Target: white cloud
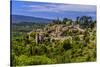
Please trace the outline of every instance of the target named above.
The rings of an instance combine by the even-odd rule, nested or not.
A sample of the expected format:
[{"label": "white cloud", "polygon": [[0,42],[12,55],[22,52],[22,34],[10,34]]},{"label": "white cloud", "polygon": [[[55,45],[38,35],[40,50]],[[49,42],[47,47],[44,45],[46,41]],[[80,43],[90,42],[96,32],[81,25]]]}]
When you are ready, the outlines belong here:
[{"label": "white cloud", "polygon": [[52,3],[54,4],[45,4],[41,5],[43,4],[39,5],[40,4],[36,5],[35,4],[31,5],[27,5],[25,6],[31,8],[27,11],[31,11],[34,12],[34,11],[38,12],[42,11],[49,12],[61,12],[70,11],[83,12],[96,12],[96,6],[91,6],[93,5],[89,6],[91,5],[78,5],[64,4],[56,4]]}]

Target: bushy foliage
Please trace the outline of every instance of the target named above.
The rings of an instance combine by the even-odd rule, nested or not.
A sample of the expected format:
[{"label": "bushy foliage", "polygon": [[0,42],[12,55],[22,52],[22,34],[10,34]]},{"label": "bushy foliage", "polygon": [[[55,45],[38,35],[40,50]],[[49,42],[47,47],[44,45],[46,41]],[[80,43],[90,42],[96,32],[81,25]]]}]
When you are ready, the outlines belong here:
[{"label": "bushy foliage", "polygon": [[[90,27],[89,26],[85,28],[81,28],[85,31],[82,33],[81,34],[79,30],[74,31],[73,29],[69,29],[69,30],[63,32],[63,35],[67,37],[71,37],[65,40],[52,40],[51,42],[49,33],[45,33],[44,36],[47,37],[49,37],[44,40],[44,41],[40,43],[36,43],[35,39],[36,33],[37,32],[32,32],[31,34],[27,34],[24,30],[24,32],[21,32],[17,30],[18,31],[13,31],[12,39],[11,42],[12,42],[11,49],[11,58],[12,64],[10,65],[15,66],[32,65],[47,64],[51,64],[64,63],[79,62],[83,62],[96,61],[96,29],[95,31],[96,25],[95,27],[96,23],[94,20]],[[66,26],[68,26],[67,21],[73,22],[69,19],[66,18],[62,21],[59,20],[59,18],[56,22],[55,20],[52,25],[57,24],[66,24]],[[76,24],[80,24],[81,26],[80,22],[81,22],[78,17],[76,22]],[[86,17],[85,18],[84,22],[86,25],[85,21],[86,21],[91,22],[89,21],[88,21]],[[71,24],[72,23],[68,24],[71,25]],[[82,37],[79,36],[82,35]],[[49,27],[51,26],[50,24]]]},{"label": "bushy foliage", "polygon": [[47,57],[45,56],[29,56],[29,57],[26,55],[22,55],[16,58],[16,62],[17,60],[16,65],[20,66],[25,65],[32,65],[45,64],[49,64],[53,63],[53,61]]}]

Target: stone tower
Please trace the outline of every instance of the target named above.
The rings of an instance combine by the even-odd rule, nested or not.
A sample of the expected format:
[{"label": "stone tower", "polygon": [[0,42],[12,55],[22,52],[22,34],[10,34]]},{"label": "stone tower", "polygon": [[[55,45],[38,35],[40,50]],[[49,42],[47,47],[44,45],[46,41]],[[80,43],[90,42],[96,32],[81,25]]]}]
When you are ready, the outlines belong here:
[{"label": "stone tower", "polygon": [[38,32],[35,37],[36,43],[38,43],[38,39],[40,38],[38,38],[39,36]]},{"label": "stone tower", "polygon": [[36,36],[35,41],[36,39],[36,43],[38,43],[43,42],[44,38],[44,37],[43,33],[37,33]]}]

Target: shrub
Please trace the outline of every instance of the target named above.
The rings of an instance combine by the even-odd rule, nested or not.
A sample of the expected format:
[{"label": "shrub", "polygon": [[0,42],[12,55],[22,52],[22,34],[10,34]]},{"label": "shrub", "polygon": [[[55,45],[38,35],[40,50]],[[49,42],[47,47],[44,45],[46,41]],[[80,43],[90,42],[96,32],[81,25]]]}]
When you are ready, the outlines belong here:
[{"label": "shrub", "polygon": [[20,66],[29,65],[33,65],[46,64],[52,64],[53,62],[54,61],[45,56],[29,56],[29,57],[25,55],[22,55],[16,58],[18,59],[16,60],[17,62],[16,66]]}]

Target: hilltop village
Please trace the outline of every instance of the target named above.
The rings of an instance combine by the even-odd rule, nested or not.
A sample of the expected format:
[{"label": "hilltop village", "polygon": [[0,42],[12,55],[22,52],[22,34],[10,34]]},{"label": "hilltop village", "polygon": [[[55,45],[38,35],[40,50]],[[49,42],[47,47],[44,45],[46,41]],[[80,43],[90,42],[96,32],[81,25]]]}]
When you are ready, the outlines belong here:
[{"label": "hilltop village", "polygon": [[[30,32],[28,33],[29,37],[29,39],[30,37],[31,39],[30,34],[35,33],[36,33],[35,38],[36,43],[42,42],[49,39],[50,42],[54,42],[52,41],[57,40],[63,41],[68,39],[72,40],[73,37],[78,36],[79,36],[80,40],[83,40],[84,36],[84,32],[87,30],[84,28],[81,28],[83,27],[79,25],[81,24],[76,24],[76,23],[69,20],[64,23],[64,24],[60,22],[61,23],[51,23],[47,25],[43,28],[38,29],[34,29]],[[93,31],[89,31],[89,34],[93,34],[94,31],[96,31],[96,28],[94,28]],[[92,28],[87,28],[87,29],[91,29]],[[58,19],[57,22],[59,21]]]},{"label": "hilltop village", "polygon": [[[13,26],[15,30],[13,32],[12,45],[12,58],[15,60],[12,60],[13,65],[31,65],[48,64],[68,63],[77,62],[83,62],[96,61],[96,21],[91,19],[92,18],[87,16],[83,16],[81,17],[76,17],[78,18],[74,21],[70,20],[72,19],[65,18],[62,20],[56,19],[58,20],[53,20],[53,21],[47,24],[40,24],[24,23],[20,24],[20,23]],[[27,29],[27,28],[31,28],[32,29]],[[29,30],[28,32],[26,31]],[[19,27],[21,28],[18,28]]]}]

